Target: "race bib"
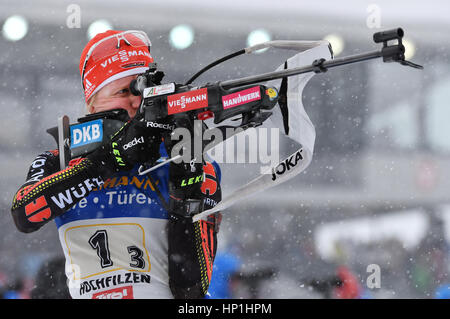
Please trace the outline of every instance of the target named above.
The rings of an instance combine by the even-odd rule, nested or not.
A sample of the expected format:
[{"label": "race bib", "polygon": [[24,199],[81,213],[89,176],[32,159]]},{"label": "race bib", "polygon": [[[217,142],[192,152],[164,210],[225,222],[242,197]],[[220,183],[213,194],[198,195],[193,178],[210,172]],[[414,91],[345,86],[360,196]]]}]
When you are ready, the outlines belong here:
[{"label": "race bib", "polygon": [[147,246],[144,228],[140,224],[134,223],[101,223],[90,225],[80,225],[67,228],[64,234],[64,242],[69,259],[71,269],[73,276],[72,280],[76,281],[118,270],[122,270],[142,272],[150,272],[151,268],[151,263]]}]

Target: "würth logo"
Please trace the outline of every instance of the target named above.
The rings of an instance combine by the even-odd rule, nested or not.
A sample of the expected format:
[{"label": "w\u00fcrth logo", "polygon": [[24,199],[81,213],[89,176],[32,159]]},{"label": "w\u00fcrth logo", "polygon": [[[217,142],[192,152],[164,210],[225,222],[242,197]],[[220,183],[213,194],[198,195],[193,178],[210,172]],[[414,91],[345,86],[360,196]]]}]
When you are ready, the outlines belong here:
[{"label": "w\u00fcrth logo", "polygon": [[29,204],[25,206],[25,212],[27,217],[30,222],[41,222],[45,220],[48,220],[51,216],[51,211],[45,198],[44,195],[43,195],[38,198]]}]

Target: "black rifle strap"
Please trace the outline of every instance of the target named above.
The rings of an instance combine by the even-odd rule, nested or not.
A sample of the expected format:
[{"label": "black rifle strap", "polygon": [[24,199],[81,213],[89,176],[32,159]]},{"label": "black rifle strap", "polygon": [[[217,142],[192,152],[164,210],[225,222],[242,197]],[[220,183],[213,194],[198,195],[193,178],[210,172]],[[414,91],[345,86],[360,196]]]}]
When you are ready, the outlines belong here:
[{"label": "black rifle strap", "polygon": [[170,212],[169,208],[170,208],[168,203],[166,201],[159,188],[152,177],[151,176],[149,172],[148,174],[146,174],[147,177],[150,181],[154,187],[156,193],[161,203],[161,204],[167,212]]}]

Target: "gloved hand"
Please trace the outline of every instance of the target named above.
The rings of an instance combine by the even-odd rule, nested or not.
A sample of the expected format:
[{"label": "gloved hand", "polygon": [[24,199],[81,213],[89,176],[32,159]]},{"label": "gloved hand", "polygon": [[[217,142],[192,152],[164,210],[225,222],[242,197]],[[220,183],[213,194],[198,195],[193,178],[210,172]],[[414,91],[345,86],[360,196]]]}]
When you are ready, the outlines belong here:
[{"label": "gloved hand", "polygon": [[[193,125],[187,121],[182,123],[183,127],[188,128],[191,132],[191,140],[183,146],[191,149],[187,151],[192,155],[189,162],[182,162],[180,163],[170,162],[169,167],[169,190],[171,213],[174,214],[188,217],[202,210],[203,200],[203,194],[201,191],[201,187],[204,180],[203,162],[203,158],[194,158],[194,138]],[[169,136],[166,136],[164,141],[168,154],[172,154],[172,147],[174,147],[174,141],[171,141]]]},{"label": "gloved hand", "polygon": [[149,125],[143,119],[143,115],[137,115],[136,117],[127,122],[107,141],[100,147],[90,154],[85,156],[95,164],[96,164],[102,176],[107,178],[119,171],[126,171],[132,169],[136,164],[148,162],[153,163],[160,157],[159,151],[163,129],[159,128],[154,125]]},{"label": "gloved hand", "polygon": [[178,164],[171,162],[169,168],[169,216],[173,221],[177,221],[181,219],[189,219],[194,215],[204,211],[204,195],[201,190],[202,184],[204,180],[204,176],[203,163],[180,163]]},{"label": "gloved hand", "polygon": [[173,197],[180,200],[189,199],[197,199],[202,198],[201,187],[204,179],[203,164],[201,163],[181,163],[177,164],[172,161],[169,165],[169,194]]}]

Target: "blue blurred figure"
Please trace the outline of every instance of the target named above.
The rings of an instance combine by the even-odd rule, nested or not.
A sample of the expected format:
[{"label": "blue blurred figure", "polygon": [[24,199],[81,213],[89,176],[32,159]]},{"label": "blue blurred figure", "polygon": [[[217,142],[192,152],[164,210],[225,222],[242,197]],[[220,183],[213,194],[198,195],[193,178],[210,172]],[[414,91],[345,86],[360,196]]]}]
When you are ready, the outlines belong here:
[{"label": "blue blurred figure", "polygon": [[208,299],[228,299],[233,298],[232,293],[230,287],[230,282],[233,275],[239,270],[241,263],[238,257],[233,254],[229,252],[221,252],[216,255],[214,263],[211,281],[208,292]]},{"label": "blue blurred figure", "polygon": [[435,293],[435,299],[450,299],[450,284],[443,284],[438,287]]},{"label": "blue blurred figure", "polygon": [[8,290],[10,291],[6,291],[3,295],[3,299],[22,299],[20,293],[16,291],[12,290]]}]

